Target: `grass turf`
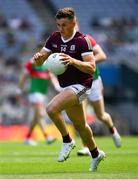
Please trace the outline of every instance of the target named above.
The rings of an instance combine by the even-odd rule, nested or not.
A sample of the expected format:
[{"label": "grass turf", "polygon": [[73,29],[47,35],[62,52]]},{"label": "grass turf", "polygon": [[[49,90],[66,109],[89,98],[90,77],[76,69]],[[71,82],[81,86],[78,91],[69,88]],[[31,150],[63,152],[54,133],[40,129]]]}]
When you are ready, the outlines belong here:
[{"label": "grass turf", "polygon": [[98,147],[106,152],[107,158],[101,162],[97,172],[92,173],[88,171],[91,158],[89,157],[79,157],[76,155],[77,151],[81,146],[81,142],[80,139],[76,139],[76,147],[71,153],[70,158],[66,161],[62,163],[57,162],[58,153],[61,147],[61,141],[57,141],[51,145],[47,145],[41,142],[38,146],[34,147],[30,146],[27,146],[22,143],[8,142],[0,142],[0,179],[138,179],[138,137],[123,137],[122,140],[123,144],[121,148],[114,147],[113,143],[111,138],[107,137],[97,137],[96,140]]}]

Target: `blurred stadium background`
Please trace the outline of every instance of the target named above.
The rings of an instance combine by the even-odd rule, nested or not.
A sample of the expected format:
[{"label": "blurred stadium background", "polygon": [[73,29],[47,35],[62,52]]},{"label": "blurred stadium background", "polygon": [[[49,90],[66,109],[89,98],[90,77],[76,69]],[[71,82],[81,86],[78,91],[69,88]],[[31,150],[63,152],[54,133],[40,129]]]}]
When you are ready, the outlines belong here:
[{"label": "blurred stadium background", "polygon": [[[69,6],[74,8],[80,25],[81,31],[88,34],[91,34],[107,53],[108,59],[106,63],[100,64],[101,75],[103,79],[104,85],[105,100],[107,111],[111,114],[116,125],[121,135],[138,135],[138,0],[67,0],[15,0],[0,0],[0,70],[0,140],[22,140],[27,130],[27,125],[31,117],[30,112],[28,112],[27,103],[25,99],[20,106],[15,97],[15,92],[20,74],[22,70],[22,65],[26,60],[30,59],[36,50],[37,45],[41,42],[43,44],[48,36],[55,28],[54,16],[58,8]],[[93,129],[96,135],[108,135],[108,132],[98,120],[96,122]],[[87,112],[89,121],[92,122],[95,118],[92,109],[88,107]],[[48,131],[55,132],[51,126],[51,122],[47,117]],[[50,84],[49,99],[55,94]],[[35,138],[42,138],[38,129],[34,134]],[[67,122],[69,123],[68,119],[65,117]]]}]

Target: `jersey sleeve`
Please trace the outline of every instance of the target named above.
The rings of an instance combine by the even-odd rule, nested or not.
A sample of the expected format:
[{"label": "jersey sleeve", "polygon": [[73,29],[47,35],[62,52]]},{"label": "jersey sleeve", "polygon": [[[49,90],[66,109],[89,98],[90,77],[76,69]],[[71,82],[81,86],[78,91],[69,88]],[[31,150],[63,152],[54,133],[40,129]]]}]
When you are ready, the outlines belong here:
[{"label": "jersey sleeve", "polygon": [[47,51],[51,52],[49,51],[52,51],[52,45],[55,33],[52,33],[48,38],[45,43],[44,47]]},{"label": "jersey sleeve", "polygon": [[79,41],[80,45],[81,56],[88,55],[92,53],[93,52],[93,48],[89,39],[85,36],[86,37],[81,38],[80,43]]},{"label": "jersey sleeve", "polygon": [[94,47],[98,44],[97,43],[94,38],[90,35],[87,35],[87,36],[91,43],[92,47]]},{"label": "jersey sleeve", "polygon": [[27,61],[24,66],[25,67],[24,70],[25,73],[30,74],[32,70],[32,61]]}]

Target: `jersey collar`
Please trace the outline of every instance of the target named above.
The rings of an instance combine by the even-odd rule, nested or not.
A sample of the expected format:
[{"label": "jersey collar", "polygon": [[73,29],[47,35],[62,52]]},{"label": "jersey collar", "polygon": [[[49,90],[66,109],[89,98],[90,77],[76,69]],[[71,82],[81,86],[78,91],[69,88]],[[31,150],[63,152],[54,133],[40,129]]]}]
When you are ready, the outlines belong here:
[{"label": "jersey collar", "polygon": [[61,38],[64,43],[66,43],[73,39],[76,33],[77,32],[75,28],[74,29],[72,36],[68,39],[65,40],[61,35]]}]

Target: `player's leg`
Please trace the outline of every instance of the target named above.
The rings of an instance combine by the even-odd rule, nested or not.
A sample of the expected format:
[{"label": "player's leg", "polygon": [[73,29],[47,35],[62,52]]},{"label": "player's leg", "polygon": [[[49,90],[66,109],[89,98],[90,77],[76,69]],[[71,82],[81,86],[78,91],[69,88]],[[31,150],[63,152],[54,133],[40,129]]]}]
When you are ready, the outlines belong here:
[{"label": "player's leg", "polygon": [[111,117],[110,114],[105,111],[104,100],[102,96],[101,99],[96,101],[91,102],[93,101],[90,102],[90,103],[92,106],[94,110],[96,117],[105,124],[108,128],[112,130],[113,126],[113,122]]},{"label": "player's leg", "polygon": [[[92,171],[96,170],[97,167],[100,161],[105,157],[105,153],[103,151],[99,151],[96,146],[95,142],[93,138],[91,129],[90,128],[87,124],[85,120],[85,116],[84,111],[82,105],[79,105],[79,102],[85,98],[86,98],[88,89],[86,88],[81,85],[73,85],[73,88],[72,86],[67,88],[59,94],[52,99],[47,108],[47,112],[50,117],[53,121],[59,130],[63,138],[63,143],[61,151],[59,155],[58,161],[63,161],[67,159],[68,158],[71,151],[74,147],[75,146],[74,142],[70,137],[60,112],[65,109],[67,113],[70,118],[79,132],[84,141],[88,146],[91,152],[93,159],[90,169]],[[78,117],[75,110],[74,111],[74,107],[78,112],[77,113],[80,113],[80,123],[82,123],[82,125],[77,127],[77,123],[76,118],[78,121]],[[76,115],[73,116],[73,114],[76,114]]]},{"label": "player's leg", "polygon": [[103,86],[101,78],[99,77],[98,79],[94,81],[90,96],[88,97],[89,101],[92,106],[94,110],[95,114],[99,120],[105,124],[108,128],[112,135],[114,142],[117,147],[120,147],[121,145],[121,139],[119,134],[114,126],[114,124],[110,114],[105,111],[105,107],[103,93]]},{"label": "player's leg", "polygon": [[[81,150],[80,148],[77,152],[77,155],[80,156],[90,156],[91,155],[89,149],[85,143],[84,141],[83,143],[83,139],[81,139],[82,141],[83,146]],[[85,115],[85,119],[87,116],[86,110],[87,106],[87,100],[84,100],[82,103]]]},{"label": "player's leg", "polygon": [[33,131],[37,123],[37,115],[35,109],[35,105],[33,104],[32,103],[31,107],[33,111],[33,116],[31,121],[29,125],[29,128],[27,133],[26,138],[24,142],[26,145],[30,145],[34,146],[38,144],[31,138],[32,134]]},{"label": "player's leg", "polygon": [[[94,110],[95,114],[99,120],[105,124],[108,128],[112,135],[114,143],[115,143],[116,147],[120,147],[121,145],[121,139],[119,134],[114,126],[111,116],[106,111],[105,113],[104,101],[102,96],[100,99],[100,100],[95,101],[91,102],[93,101],[90,102]],[[86,156],[90,155],[89,150],[84,142],[83,143],[83,148],[79,150],[78,150],[77,154],[80,156]]]},{"label": "player's leg", "polygon": [[92,102],[91,103],[92,105],[95,113],[98,119],[102,122],[107,126],[109,130],[112,135],[114,143],[116,147],[120,147],[121,145],[121,138],[117,130],[114,125],[111,117],[110,114],[105,111],[104,102],[103,98],[98,101]]},{"label": "player's leg", "polygon": [[99,163],[105,157],[105,153],[102,151],[98,150],[96,143],[94,139],[92,131],[88,124],[87,124],[84,111],[83,106],[82,104],[78,104],[66,109],[66,112],[71,121],[73,122],[74,126],[79,133],[82,139],[83,143],[85,143],[89,149],[91,155],[93,159],[90,166],[90,171],[94,171],[96,170]]},{"label": "player's leg", "polygon": [[72,121],[75,128],[79,133],[84,143],[88,146],[90,150],[92,150],[97,147],[96,146],[95,140],[94,140],[92,131],[88,124],[86,123],[85,119],[84,110],[82,104],[77,104],[73,106],[67,109],[66,108],[66,112],[71,121]]},{"label": "player's leg", "polygon": [[[99,77],[98,79],[93,81],[93,85],[92,86],[90,95],[88,97],[90,105],[91,104],[98,119],[104,123],[109,129],[112,135],[114,142],[117,148],[121,146],[121,138],[118,132],[114,126],[112,119],[109,113],[105,112],[105,108],[103,94],[103,86],[101,78]],[[79,150],[78,150],[77,154],[85,156],[90,155],[89,150],[84,142],[83,143],[83,148]]]},{"label": "player's leg", "polygon": [[57,95],[50,101],[46,109],[49,116],[53,121],[60,132],[62,136],[62,137],[67,136],[68,132],[68,131],[65,124],[63,117],[61,113],[62,111],[67,109],[73,106],[78,104],[79,102],[78,96],[81,94],[82,97],[86,98],[85,92],[88,91],[86,90],[88,89],[81,85],[72,85],[65,88]]},{"label": "player's leg", "polygon": [[61,112],[71,106],[77,103],[77,99],[75,94],[72,90],[68,89],[64,90],[54,97],[49,103],[46,109],[49,116],[53,121],[60,132],[62,136],[63,137],[67,135],[68,134],[68,130],[67,129],[62,115]]},{"label": "player's leg", "polygon": [[77,99],[75,94],[72,90],[68,89],[65,89],[53,98],[49,103],[46,109],[49,116],[56,126],[61,134],[63,141],[62,147],[58,158],[58,161],[61,162],[67,159],[68,158],[71,151],[75,146],[75,143],[70,136],[70,135],[64,121],[64,119],[61,113],[64,110],[77,103]]},{"label": "player's leg", "polygon": [[104,123],[108,128],[112,128],[113,126],[113,122],[110,115],[106,112],[105,111],[104,101],[103,94],[103,86],[101,78],[99,77],[98,79],[93,81],[93,85],[91,89],[91,93],[88,97],[89,102],[93,108],[96,115],[98,119]]},{"label": "player's leg", "polygon": [[52,143],[57,139],[47,133],[46,130],[46,123],[45,119],[46,115],[45,105],[42,103],[38,103],[40,104],[37,104],[35,108],[36,108],[36,112],[37,122],[40,127],[41,130],[45,138],[47,144],[50,144]]}]

